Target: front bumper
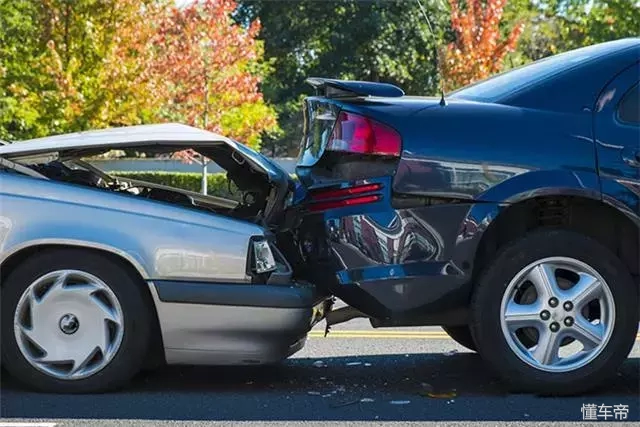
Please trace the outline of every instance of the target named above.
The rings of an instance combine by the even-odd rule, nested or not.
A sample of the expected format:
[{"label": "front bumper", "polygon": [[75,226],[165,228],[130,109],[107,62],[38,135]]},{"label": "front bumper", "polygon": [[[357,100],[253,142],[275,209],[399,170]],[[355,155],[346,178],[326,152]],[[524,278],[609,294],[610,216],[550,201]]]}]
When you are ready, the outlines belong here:
[{"label": "front bumper", "polygon": [[159,281],[148,284],[155,304],[162,336],[166,362],[171,364],[218,365],[251,365],[272,363],[283,359],[298,351],[304,346],[307,332],[318,322],[323,319],[328,306],[327,298],[317,296],[313,286],[301,284],[278,285],[227,284],[194,282]]}]

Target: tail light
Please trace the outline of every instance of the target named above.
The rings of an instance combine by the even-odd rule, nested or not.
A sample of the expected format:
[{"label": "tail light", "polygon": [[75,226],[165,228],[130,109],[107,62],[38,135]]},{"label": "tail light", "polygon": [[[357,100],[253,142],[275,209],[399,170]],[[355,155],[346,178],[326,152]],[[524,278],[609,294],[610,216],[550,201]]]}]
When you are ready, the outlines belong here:
[{"label": "tail light", "polygon": [[382,184],[367,184],[358,186],[339,189],[333,189],[317,190],[311,193],[311,202],[309,206],[310,211],[315,212],[350,206],[374,203],[382,199],[382,195],[374,193],[382,190]]},{"label": "tail light", "polygon": [[395,130],[387,126],[369,118],[357,114],[341,111],[334,126],[333,131],[325,150],[372,155],[399,157],[401,153],[401,137]]},{"label": "tail light", "polygon": [[252,268],[255,273],[261,274],[273,271],[277,268],[277,265],[269,244],[267,240],[255,239],[252,243],[253,254],[252,259]]}]

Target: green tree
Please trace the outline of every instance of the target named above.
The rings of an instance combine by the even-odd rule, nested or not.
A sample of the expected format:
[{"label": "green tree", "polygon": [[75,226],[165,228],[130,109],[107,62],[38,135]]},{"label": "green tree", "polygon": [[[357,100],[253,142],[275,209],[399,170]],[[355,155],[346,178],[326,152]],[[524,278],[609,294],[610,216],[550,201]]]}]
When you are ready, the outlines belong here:
[{"label": "green tree", "polygon": [[0,138],[7,139],[21,138],[25,135],[41,135],[46,133],[46,128],[39,123],[40,112],[39,107],[40,102],[37,91],[32,89],[42,87],[46,79],[38,70],[37,63],[44,47],[40,41],[38,20],[39,10],[36,2],[15,0],[0,0]]},{"label": "green tree", "polygon": [[635,0],[511,0],[506,8],[505,19],[510,22],[520,19],[524,20],[527,24],[518,44],[518,51],[510,57],[513,66],[576,48],[626,37],[636,37],[640,35],[640,4]]},{"label": "green tree", "polygon": [[0,0],[0,131],[1,136],[12,139],[20,139],[105,126],[140,123],[157,109],[157,98],[150,95],[146,82],[140,81],[145,77],[144,68],[148,61],[148,42],[152,28],[151,12],[163,2],[132,0],[45,0],[37,2],[26,0]]},{"label": "green tree", "polygon": [[[234,18],[246,25],[259,17],[262,27],[258,38],[264,40],[266,58],[270,59],[274,72],[263,83],[263,91],[267,100],[278,107],[279,122],[285,133],[284,137],[263,144],[268,154],[295,155],[301,134],[301,97],[311,92],[303,80],[312,76],[381,81],[399,84],[408,94],[435,94],[440,79],[434,65],[434,38],[429,31],[427,23],[416,1],[393,0],[381,1],[336,0],[323,1],[301,0],[281,2],[265,0],[241,0]],[[448,16],[444,3],[423,1],[439,38],[448,29]]]},{"label": "green tree", "polygon": [[0,139],[22,139],[72,131],[171,120],[176,120],[216,130],[258,147],[262,132],[277,129],[274,111],[263,101],[259,86],[262,75],[267,71],[262,59],[262,43],[254,39],[260,24],[256,22],[247,30],[235,25],[230,16],[236,5],[235,0],[203,0],[180,9],[170,0],[0,0]]}]

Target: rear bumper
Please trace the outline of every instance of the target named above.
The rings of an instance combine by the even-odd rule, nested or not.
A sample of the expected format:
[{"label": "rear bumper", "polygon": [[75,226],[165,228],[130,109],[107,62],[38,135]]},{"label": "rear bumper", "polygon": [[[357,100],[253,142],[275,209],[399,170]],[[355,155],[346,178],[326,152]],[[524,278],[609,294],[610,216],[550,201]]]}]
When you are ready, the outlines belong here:
[{"label": "rear bumper", "polygon": [[319,284],[326,284],[331,292],[352,306],[387,325],[464,324],[467,320],[467,308],[471,291],[471,268],[477,242],[465,238],[460,232],[470,208],[469,203],[404,209],[375,209],[368,213],[341,215],[335,211],[307,217],[302,225],[301,240],[306,264],[310,266],[306,274]]},{"label": "rear bumper", "polygon": [[171,364],[220,365],[251,365],[277,362],[300,350],[305,344],[306,335],[313,325],[323,319],[328,300],[316,297],[312,287],[296,284],[288,286],[237,284],[223,284],[165,281],[149,283],[156,308],[164,347],[166,362]]}]

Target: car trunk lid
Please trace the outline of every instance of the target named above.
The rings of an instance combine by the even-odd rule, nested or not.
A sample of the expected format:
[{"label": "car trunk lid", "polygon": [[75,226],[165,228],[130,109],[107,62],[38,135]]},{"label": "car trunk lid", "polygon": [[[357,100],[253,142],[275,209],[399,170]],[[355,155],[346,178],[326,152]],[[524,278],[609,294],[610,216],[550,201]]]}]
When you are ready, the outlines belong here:
[{"label": "car trunk lid", "polygon": [[257,179],[267,182],[270,188],[262,218],[263,225],[276,228],[283,224],[285,210],[294,190],[294,181],[287,172],[271,160],[252,149],[232,139],[204,130],[181,124],[166,124],[143,125],[73,133],[17,142],[0,146],[0,157],[19,163],[34,164],[53,155],[62,158],[95,156],[112,150],[137,149],[153,152],[177,151],[191,149],[214,161],[223,167],[241,190],[243,185],[249,185]]}]

